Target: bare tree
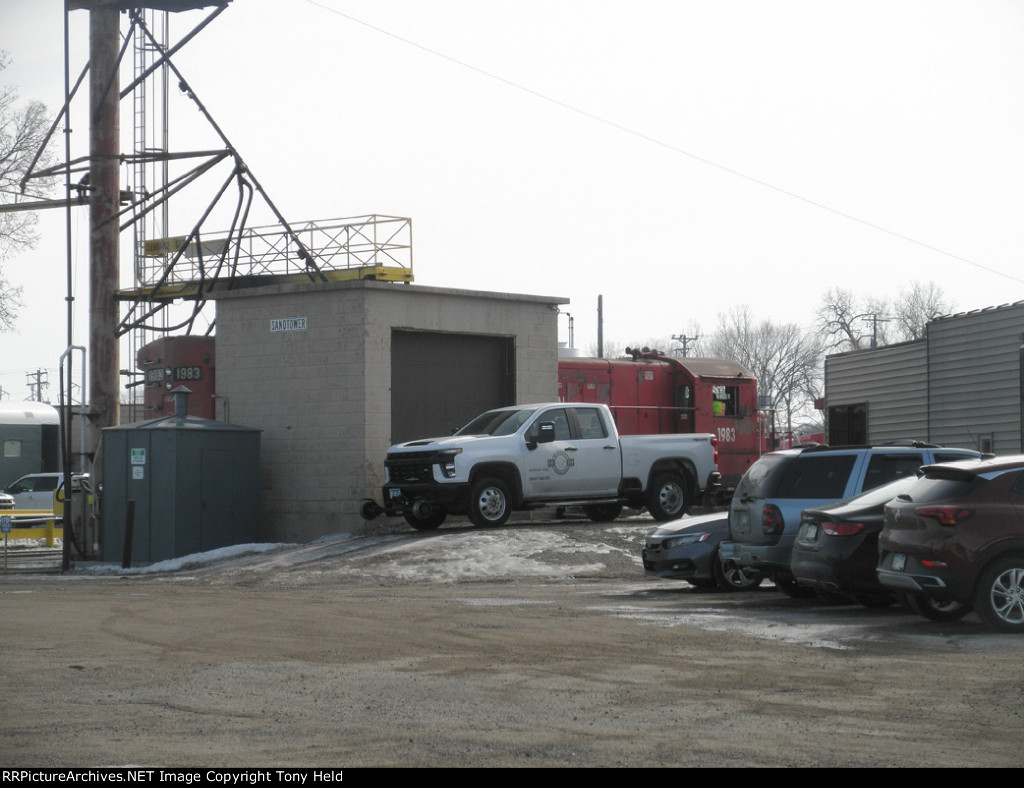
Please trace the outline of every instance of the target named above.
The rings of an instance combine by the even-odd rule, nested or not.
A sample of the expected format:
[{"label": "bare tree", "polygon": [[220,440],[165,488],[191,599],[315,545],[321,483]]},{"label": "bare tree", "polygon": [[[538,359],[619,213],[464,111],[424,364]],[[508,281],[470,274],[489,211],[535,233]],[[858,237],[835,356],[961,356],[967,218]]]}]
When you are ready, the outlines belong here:
[{"label": "bare tree", "polygon": [[813,419],[813,400],[820,395],[822,345],[816,332],[806,332],[794,323],[779,324],[766,320],[755,320],[748,306],[742,306],[719,316],[719,327],[703,346],[710,356],[737,361],[748,369],[757,379],[759,394],[771,396],[779,423],[790,432],[798,423]]},{"label": "bare tree", "polygon": [[[30,101],[19,108],[17,90],[12,86],[0,84],[0,205],[13,203],[23,193],[22,181],[44,143],[50,124],[46,107],[39,101]],[[35,247],[37,240],[37,217],[30,211],[0,212],[0,265],[16,252]],[[21,304],[21,288],[13,286],[5,277],[0,266],[0,332],[10,330]],[[9,55],[0,51],[0,72],[9,65]],[[50,160],[45,154],[40,157],[40,165],[50,164]]]},{"label": "bare tree", "polygon": [[909,286],[900,290],[899,297],[893,306],[893,315],[902,341],[920,339],[924,337],[927,324],[941,315],[951,313],[955,307],[955,302],[947,298],[942,289],[933,282],[923,283],[916,281]]},{"label": "bare tree", "polygon": [[880,346],[894,342],[908,341],[923,338],[926,324],[936,317],[952,310],[953,304],[936,284],[915,282],[907,288],[901,288],[897,297],[891,301],[875,297],[859,298],[850,291],[834,287],[825,293],[817,313],[817,329],[822,333],[827,350],[844,351]]},{"label": "bare tree", "polygon": [[852,350],[888,344],[886,324],[892,319],[888,316],[889,306],[884,299],[858,299],[851,291],[839,288],[830,288],[823,297],[822,304],[817,311],[818,329],[823,337],[826,349],[839,351]]}]

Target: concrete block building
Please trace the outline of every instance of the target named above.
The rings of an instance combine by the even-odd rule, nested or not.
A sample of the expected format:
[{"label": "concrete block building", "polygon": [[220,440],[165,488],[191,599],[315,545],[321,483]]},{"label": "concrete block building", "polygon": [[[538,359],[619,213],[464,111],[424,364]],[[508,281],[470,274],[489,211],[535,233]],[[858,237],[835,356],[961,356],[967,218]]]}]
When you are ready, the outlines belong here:
[{"label": "concrete block building", "polygon": [[279,541],[307,541],[329,533],[365,531],[358,507],[366,497],[379,498],[385,452],[392,443],[451,432],[488,407],[557,399],[557,315],[564,298],[447,289],[361,280],[314,284],[283,284],[217,293],[217,379],[219,418],[261,430],[261,538]]}]

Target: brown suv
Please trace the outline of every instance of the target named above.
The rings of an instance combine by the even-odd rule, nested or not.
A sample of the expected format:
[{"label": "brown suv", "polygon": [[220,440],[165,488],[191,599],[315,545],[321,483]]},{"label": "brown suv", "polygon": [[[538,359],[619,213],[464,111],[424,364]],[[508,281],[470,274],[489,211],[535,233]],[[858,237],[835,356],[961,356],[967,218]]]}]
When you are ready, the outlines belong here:
[{"label": "brown suv", "polygon": [[885,525],[879,541],[880,557],[877,573],[881,584],[892,589],[934,600],[971,606],[985,622],[1002,631],[1024,633],[1024,455],[977,461],[966,461],[924,467],[924,475],[909,489],[886,505]]}]

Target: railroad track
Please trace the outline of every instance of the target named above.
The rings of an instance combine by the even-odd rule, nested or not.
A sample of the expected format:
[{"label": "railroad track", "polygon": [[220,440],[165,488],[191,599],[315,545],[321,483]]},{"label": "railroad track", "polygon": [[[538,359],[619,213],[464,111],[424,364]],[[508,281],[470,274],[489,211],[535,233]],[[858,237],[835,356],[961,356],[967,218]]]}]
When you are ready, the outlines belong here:
[{"label": "railroad track", "polygon": [[10,544],[5,548],[2,540],[0,540],[0,574],[17,574],[60,573],[62,563],[62,548],[58,546],[50,548],[43,546],[28,546],[17,544]]}]

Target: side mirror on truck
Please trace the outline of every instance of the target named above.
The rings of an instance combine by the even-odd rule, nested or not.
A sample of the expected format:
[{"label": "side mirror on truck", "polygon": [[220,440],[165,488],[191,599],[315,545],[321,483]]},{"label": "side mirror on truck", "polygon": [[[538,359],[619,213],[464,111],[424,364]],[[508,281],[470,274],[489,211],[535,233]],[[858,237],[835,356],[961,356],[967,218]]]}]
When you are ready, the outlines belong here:
[{"label": "side mirror on truck", "polygon": [[555,426],[553,422],[541,422],[536,427],[536,436],[528,438],[527,443],[527,448],[532,451],[540,444],[554,442],[555,438]]}]

